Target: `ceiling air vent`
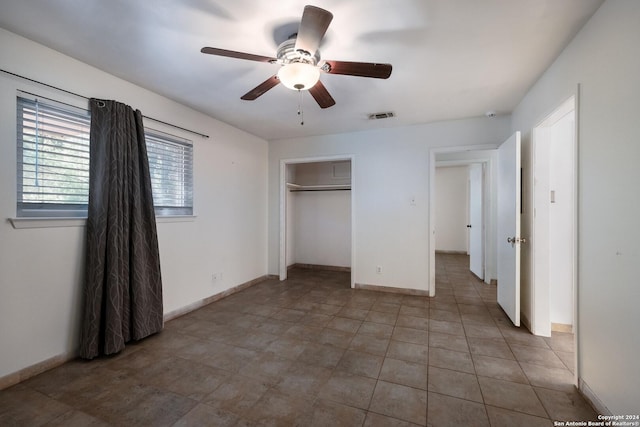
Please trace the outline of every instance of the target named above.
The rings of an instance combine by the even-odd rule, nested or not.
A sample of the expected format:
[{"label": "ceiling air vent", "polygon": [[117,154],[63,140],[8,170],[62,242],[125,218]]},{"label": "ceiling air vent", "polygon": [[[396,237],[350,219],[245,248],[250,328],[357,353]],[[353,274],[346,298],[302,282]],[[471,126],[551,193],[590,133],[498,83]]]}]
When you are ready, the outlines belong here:
[{"label": "ceiling air vent", "polygon": [[392,118],[396,115],[392,112],[384,112],[382,113],[377,113],[369,114],[368,119],[370,120],[374,120]]}]

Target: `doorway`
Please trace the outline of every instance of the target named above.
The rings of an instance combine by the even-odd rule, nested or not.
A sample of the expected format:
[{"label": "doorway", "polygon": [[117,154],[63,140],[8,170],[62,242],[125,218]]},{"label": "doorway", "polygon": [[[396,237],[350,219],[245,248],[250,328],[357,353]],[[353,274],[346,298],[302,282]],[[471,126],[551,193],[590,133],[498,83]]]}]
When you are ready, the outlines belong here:
[{"label": "doorway", "polygon": [[297,264],[308,268],[335,269],[342,271],[350,271],[352,288],[355,280],[354,201],[353,156],[330,156],[281,160],[280,181],[280,239],[279,280],[286,280],[288,267]]},{"label": "doorway", "polygon": [[485,260],[484,186],[484,173],[485,163],[471,161],[469,162],[438,162],[436,169],[436,238],[436,252],[442,254],[463,254],[468,256],[469,262],[467,267],[479,280],[484,280]]},{"label": "doorway", "polygon": [[[482,225],[476,228],[481,232],[482,257],[480,273],[485,283],[490,283],[496,279],[496,254],[495,229],[496,204],[495,197],[496,193],[495,164],[497,158],[495,145],[481,145],[477,146],[467,146],[439,148],[430,150],[430,170],[429,225],[430,234],[429,253],[430,276],[429,291],[429,296],[436,296],[436,247],[437,238],[436,234],[437,226],[436,214],[438,207],[436,184],[436,169],[442,167],[462,167],[469,168],[471,164],[480,167],[483,178],[482,183]],[[467,187],[461,190],[467,194]],[[471,248],[470,241],[467,250]],[[465,236],[468,235],[465,227]],[[469,224],[468,221],[463,227]]]},{"label": "doorway", "polygon": [[532,270],[531,329],[534,334],[548,337],[553,332],[575,333],[576,325],[577,253],[577,164],[576,109],[575,96],[572,96],[533,129],[532,136],[533,168],[534,179],[533,194],[534,213],[532,232]]}]

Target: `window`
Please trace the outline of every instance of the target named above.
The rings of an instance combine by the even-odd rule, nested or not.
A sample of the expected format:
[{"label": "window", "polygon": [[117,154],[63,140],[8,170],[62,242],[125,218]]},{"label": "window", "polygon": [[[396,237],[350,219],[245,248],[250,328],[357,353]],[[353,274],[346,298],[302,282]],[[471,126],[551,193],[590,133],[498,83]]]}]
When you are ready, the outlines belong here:
[{"label": "window", "polygon": [[90,117],[88,111],[64,105],[47,104],[34,100],[18,97],[17,109],[18,189],[17,216],[86,216],[88,199],[89,181],[89,145]]},{"label": "window", "polygon": [[193,191],[192,187],[193,177],[193,147],[189,141],[173,138],[146,130],[145,135],[155,210],[157,216],[170,215],[193,215]]},{"label": "window", "polygon": [[[89,149],[90,115],[87,110],[53,102],[17,97],[17,104],[17,217],[86,217],[89,186]],[[168,136],[157,131],[145,130],[147,148],[156,216],[193,215],[193,148],[190,141]]]}]

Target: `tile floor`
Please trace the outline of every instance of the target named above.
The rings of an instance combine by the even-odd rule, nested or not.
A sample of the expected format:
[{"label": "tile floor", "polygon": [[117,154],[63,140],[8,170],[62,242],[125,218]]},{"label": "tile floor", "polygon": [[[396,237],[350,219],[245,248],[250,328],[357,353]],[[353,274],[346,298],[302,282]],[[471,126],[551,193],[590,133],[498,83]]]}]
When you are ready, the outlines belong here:
[{"label": "tile floor", "polygon": [[552,426],[552,420],[593,420],[596,414],[572,387],[573,339],[570,334],[554,334],[550,339],[540,338],[512,326],[496,304],[496,289],[471,277],[465,256],[437,255],[437,298],[429,298],[349,289],[349,274],[314,270],[293,270],[287,282],[267,281],[167,323],[163,333],[129,346],[122,354],[89,362],[74,361],[0,392],[0,426],[134,426],[248,426],[255,425],[298,426]]}]

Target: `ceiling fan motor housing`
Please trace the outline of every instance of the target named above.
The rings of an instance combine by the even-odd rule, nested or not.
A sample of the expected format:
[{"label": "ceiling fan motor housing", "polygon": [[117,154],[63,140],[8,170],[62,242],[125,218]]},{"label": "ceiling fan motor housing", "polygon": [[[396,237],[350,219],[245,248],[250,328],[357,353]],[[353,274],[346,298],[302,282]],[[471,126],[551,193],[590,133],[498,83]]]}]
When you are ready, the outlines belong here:
[{"label": "ceiling fan motor housing", "polygon": [[320,52],[318,48],[313,56],[308,52],[295,49],[296,39],[294,36],[280,44],[277,51],[277,58],[283,65],[300,62],[310,64],[316,66],[320,60]]},{"label": "ceiling fan motor housing", "polygon": [[296,90],[308,90],[315,85],[319,78],[320,71],[316,65],[321,57],[318,49],[313,56],[305,51],[295,49],[296,41],[295,37],[287,40],[279,45],[277,53],[278,62],[283,66],[277,73],[279,79],[286,87]]}]

